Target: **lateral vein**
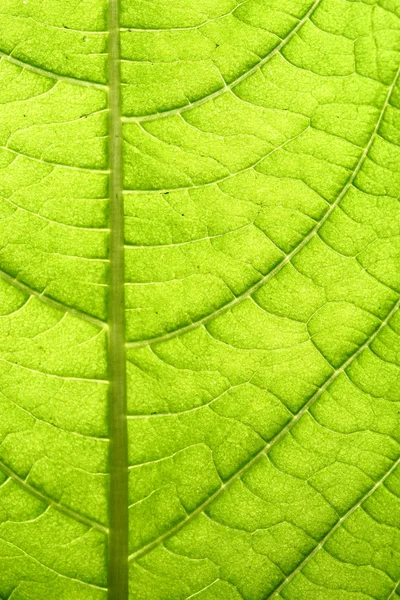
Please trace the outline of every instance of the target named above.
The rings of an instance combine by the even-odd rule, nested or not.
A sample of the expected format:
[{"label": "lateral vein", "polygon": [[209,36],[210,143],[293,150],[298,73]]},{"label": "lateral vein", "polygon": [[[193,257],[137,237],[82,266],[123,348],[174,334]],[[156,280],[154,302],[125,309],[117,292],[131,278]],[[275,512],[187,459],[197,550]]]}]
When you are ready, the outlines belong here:
[{"label": "lateral vein", "polygon": [[309,399],[293,419],[268,443],[263,446],[240,470],[235,473],[210,497],[184,519],[168,531],[139,550],[129,556],[129,560],[138,559],[145,555],[178,532],[196,517],[199,515],[238,480],[245,474],[277,445],[285,435],[289,433],[301,418],[315,403],[318,399],[338,377],[342,373],[350,366],[353,362],[376,338],[385,327],[397,311],[400,305],[400,297],[394,305],[386,317],[375,331],[347,360],[342,366],[332,372],[330,377],[325,382]]},{"label": "lateral vein", "polygon": [[14,57],[0,50],[0,57],[17,66],[23,69],[26,69],[39,75],[59,81],[63,81],[67,83],[76,84],[86,87],[91,87],[107,91],[109,89],[106,85],[81,79],[66,76],[32,65]]},{"label": "lateral vein", "polygon": [[108,529],[101,524],[96,522],[85,516],[78,513],[59,503],[47,496],[23,479],[7,465],[0,460],[0,470],[7,475],[21,487],[30,494],[32,495],[49,506],[78,522],[97,530],[104,534],[108,534]]},{"label": "lateral vein", "polygon": [[5,281],[29,296],[32,296],[38,299],[45,304],[65,313],[68,313],[76,317],[89,322],[92,324],[104,329],[108,328],[107,323],[89,314],[69,306],[44,294],[44,292],[40,292],[29,286],[11,275],[4,270],[0,270],[0,277]]},{"label": "lateral vein", "polygon": [[316,0],[307,12],[303,17],[283,40],[276,46],[262,59],[258,62],[250,69],[235,79],[230,83],[225,85],[214,92],[200,99],[182,107],[163,112],[146,115],[139,117],[124,117],[122,122],[146,122],[156,120],[160,118],[164,118],[185,112],[203,104],[218,97],[224,93],[229,91],[260,69],[285,47],[314,12],[322,0]]},{"label": "lateral vein", "polygon": [[380,480],[373,485],[360,500],[347,511],[334,525],[320,541],[317,545],[299,564],[290,575],[288,575],[280,585],[270,594],[263,600],[271,600],[277,596],[289,583],[294,577],[313,557],[318,551],[322,549],[325,544],[343,523],[346,520],[369,498],[373,495],[373,494],[390,476],[397,468],[400,463],[400,457],[394,463],[390,469],[382,476]]},{"label": "lateral vein", "polygon": [[316,235],[331,215],[352,186],[366,159],[376,136],[377,135],[392,94],[400,75],[400,68],[399,68],[392,83],[389,88],[374,129],[364,150],[341,192],[325,213],[320,221],[314,226],[306,237],[268,273],[246,291],[218,309],[201,319],[181,328],[157,337],[127,343],[126,348],[138,348],[150,345],[161,343],[198,328],[208,323],[242,302],[261,288],[271,279],[301,251]]}]

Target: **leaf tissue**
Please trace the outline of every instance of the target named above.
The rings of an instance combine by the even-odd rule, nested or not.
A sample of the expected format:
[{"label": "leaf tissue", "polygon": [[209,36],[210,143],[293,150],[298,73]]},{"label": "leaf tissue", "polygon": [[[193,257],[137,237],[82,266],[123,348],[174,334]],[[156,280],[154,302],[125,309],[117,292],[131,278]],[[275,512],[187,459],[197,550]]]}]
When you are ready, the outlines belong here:
[{"label": "leaf tissue", "polygon": [[0,600],[400,600],[400,312],[400,0],[0,0]]}]

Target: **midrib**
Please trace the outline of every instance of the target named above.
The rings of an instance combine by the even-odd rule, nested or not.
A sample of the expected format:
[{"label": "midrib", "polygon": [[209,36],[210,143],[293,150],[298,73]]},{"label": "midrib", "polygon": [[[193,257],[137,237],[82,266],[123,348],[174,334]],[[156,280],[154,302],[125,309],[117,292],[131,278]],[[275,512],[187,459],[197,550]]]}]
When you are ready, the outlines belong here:
[{"label": "midrib", "polygon": [[110,384],[109,407],[110,431],[110,524],[108,572],[109,600],[126,600],[128,596],[128,469],[127,446],[126,391],[124,296],[124,253],[122,175],[122,140],[120,79],[119,0],[109,0],[109,107],[110,113],[109,126],[110,200],[110,284],[108,352]]}]

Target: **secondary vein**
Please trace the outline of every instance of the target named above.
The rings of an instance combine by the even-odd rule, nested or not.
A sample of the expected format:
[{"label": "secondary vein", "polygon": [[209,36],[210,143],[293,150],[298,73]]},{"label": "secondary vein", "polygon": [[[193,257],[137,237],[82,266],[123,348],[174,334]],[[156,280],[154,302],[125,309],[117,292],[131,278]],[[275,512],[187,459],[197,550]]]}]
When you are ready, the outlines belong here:
[{"label": "secondary vein", "polygon": [[347,510],[347,511],[334,525],[325,535],[316,546],[283,581],[274,591],[265,598],[265,600],[271,600],[277,597],[281,592],[290,582],[323,547],[325,544],[349,517],[370,498],[379,487],[393,474],[400,464],[400,458],[394,462],[392,466],[362,497],[358,502]]},{"label": "secondary vein", "polygon": [[17,278],[2,270],[0,270],[0,278],[29,296],[34,297],[46,304],[64,313],[68,313],[76,317],[89,322],[98,327],[106,329],[108,324],[93,316],[78,309],[76,309],[65,304],[46,295],[44,290],[41,292],[29,286]]},{"label": "secondary vein", "polygon": [[215,492],[205,501],[168,531],[130,555],[128,560],[136,560],[146,555],[165,541],[170,538],[181,530],[190,522],[205,511],[211,504],[233,485],[233,483],[245,475],[255,465],[273,449],[293,428],[298,422],[312,407],[322,395],[342,373],[344,373],[348,368],[362,353],[366,349],[370,347],[373,342],[390,321],[400,307],[400,297],[395,303],[385,318],[380,325],[362,345],[349,357],[345,363],[335,370],[325,382],[308,400],[294,418],[289,421],[284,428],[279,431],[277,435],[260,449],[246,464],[237,471]]},{"label": "secondary vein", "polygon": [[122,135],[120,81],[120,44],[119,21],[119,0],[109,0],[109,103],[110,115],[109,119],[110,143],[109,157],[110,179],[110,282],[108,351],[110,384],[109,407],[110,431],[110,526],[108,576],[109,589],[108,596],[109,600],[126,600],[128,596],[128,474],[126,400],[125,335],[124,306],[124,243],[123,220],[122,171]]},{"label": "secondary vein", "polygon": [[368,142],[340,193],[321,218],[302,241],[288,254],[269,272],[247,290],[219,308],[215,311],[198,320],[188,325],[156,337],[131,342],[127,342],[126,347],[131,349],[143,347],[164,342],[196,329],[215,319],[242,302],[247,298],[253,295],[288,264],[318,233],[344,198],[348,191],[353,185],[367,158],[374,141],[377,136],[387,108],[390,103],[390,99],[400,77],[400,68],[399,68],[388,90],[385,100],[380,111],[379,116]]},{"label": "secondary vein", "polygon": [[67,76],[50,71],[30,64],[12,56],[0,50],[0,58],[1,58],[21,68],[35,73],[42,76],[64,82],[80,85],[86,87],[90,87],[103,90],[107,90],[107,86],[103,84],[82,79]]},{"label": "secondary vein", "polygon": [[182,113],[188,111],[209,101],[215,99],[224,93],[231,90],[259,70],[285,47],[311,17],[321,2],[321,0],[316,0],[309,9],[296,25],[281,42],[274,47],[268,54],[251,68],[243,73],[228,84],[224,85],[211,94],[192,102],[182,107],[176,108],[162,112],[136,117],[124,117],[123,122],[148,122]]},{"label": "secondary vein", "polygon": [[13,471],[9,466],[2,462],[0,462],[0,470],[27,492],[49,506],[62,513],[75,521],[79,522],[102,533],[108,533],[108,529],[100,523],[94,521],[88,517],[82,515],[47,496]]}]

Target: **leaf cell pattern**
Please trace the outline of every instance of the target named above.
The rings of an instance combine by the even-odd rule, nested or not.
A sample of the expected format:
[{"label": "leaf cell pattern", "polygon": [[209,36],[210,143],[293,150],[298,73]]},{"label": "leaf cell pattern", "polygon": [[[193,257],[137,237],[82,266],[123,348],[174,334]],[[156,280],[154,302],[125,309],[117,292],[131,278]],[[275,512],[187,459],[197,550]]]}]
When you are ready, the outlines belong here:
[{"label": "leaf cell pattern", "polygon": [[0,600],[400,600],[400,408],[400,0],[126,0],[2,0],[0,24]]}]

